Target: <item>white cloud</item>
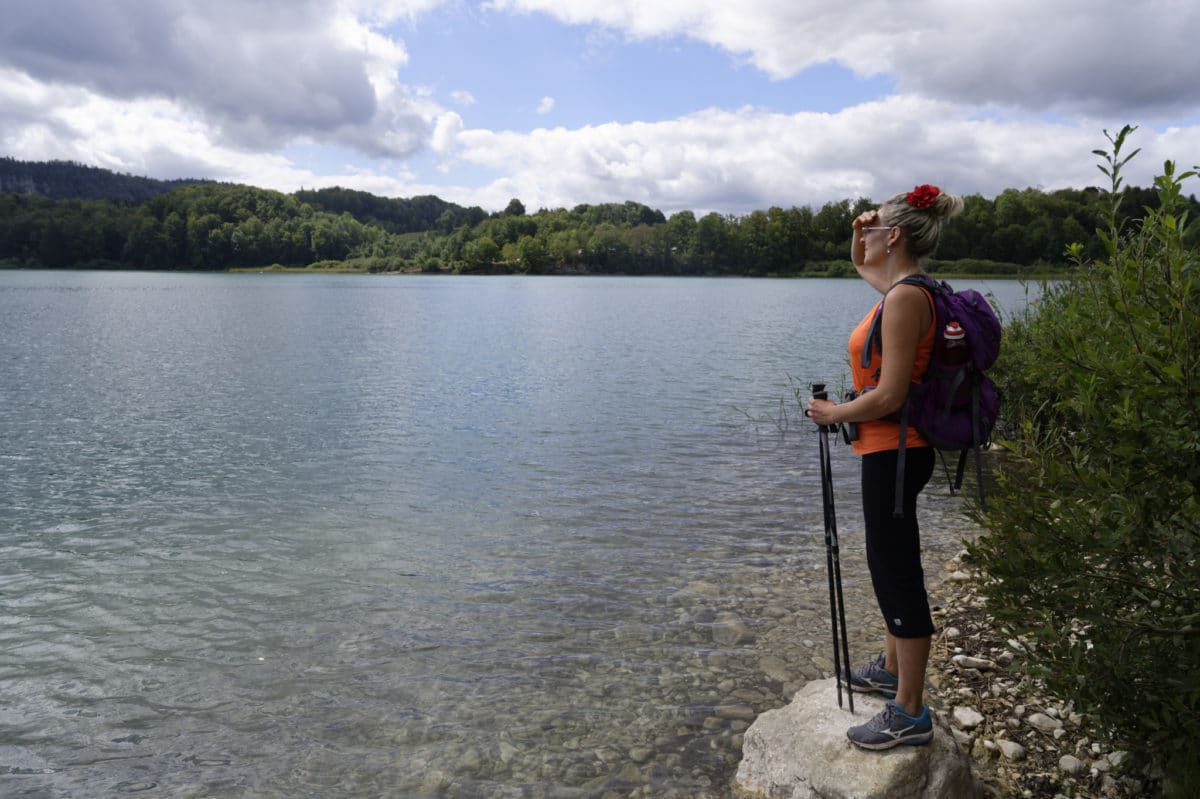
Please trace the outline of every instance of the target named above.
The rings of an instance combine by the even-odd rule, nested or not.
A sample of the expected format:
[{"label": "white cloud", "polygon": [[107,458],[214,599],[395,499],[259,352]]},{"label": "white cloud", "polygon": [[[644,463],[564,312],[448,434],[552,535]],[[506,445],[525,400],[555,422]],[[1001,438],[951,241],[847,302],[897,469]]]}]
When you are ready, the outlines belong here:
[{"label": "white cloud", "polygon": [[236,180],[242,175],[277,172],[287,164],[283,157],[249,152],[220,145],[211,127],[188,114],[180,106],[162,98],[115,100],[74,87],[41,83],[20,72],[0,68],[0,107],[6,107],[9,121],[0,129],[0,147],[7,155],[25,160],[69,159],[122,172],[166,178],[191,177]]},{"label": "white cloud", "polygon": [[[848,108],[836,114],[781,114],[748,107],[730,111],[710,109],[670,121],[545,129],[524,133],[470,129],[456,112],[443,112],[434,119],[430,141],[442,169],[494,170],[502,176],[482,186],[430,184],[411,171],[343,169],[324,174],[294,167],[283,155],[260,153],[223,145],[207,123],[165,99],[123,101],[101,97],[80,88],[41,83],[18,71],[0,69],[0,103],[11,121],[0,129],[0,152],[26,160],[67,158],[120,171],[166,178],[189,176],[242,182],[280,190],[339,185],[390,196],[436,194],[451,201],[498,210],[516,196],[529,207],[571,207],[580,203],[639,201],[669,213],[684,209],[736,214],[772,206],[821,205],[836,198],[866,196],[878,200],[919,183],[932,182],[956,193],[993,195],[1006,188],[1102,185],[1091,150],[1106,145],[1099,130],[1107,124],[1092,119],[1073,124],[1054,124],[1032,119],[985,119],[954,103],[903,95]],[[1143,127],[1130,142],[1143,151],[1129,166],[1129,184],[1147,186],[1165,158],[1177,159],[1189,168],[1200,151],[1200,125],[1156,131]]]},{"label": "white cloud", "polygon": [[541,12],[571,24],[606,26],[636,38],[684,36],[713,45],[746,60],[773,78],[788,78],[815,64],[836,60],[861,76],[894,74],[902,91],[975,104],[995,103],[1028,110],[1091,114],[1134,111],[1158,117],[1200,105],[1200,48],[1195,47],[1195,31],[1200,30],[1200,4],[1178,0],[1107,0],[1048,2],[1041,0],[997,0],[985,3],[938,0],[902,5],[882,0],[865,0],[851,7],[822,0],[694,0],[685,4],[670,0],[492,0],[497,9]]},{"label": "white cloud", "polygon": [[[877,200],[928,181],[956,193],[994,195],[1006,188],[1040,187],[1046,190],[1102,184],[1091,150],[1104,145],[1099,123],[1051,124],[1032,119],[1022,121],[974,119],[956,104],[910,96],[898,96],[829,114],[780,114],[749,108],[734,111],[708,110],[667,122],[599,125],[575,129],[540,129],[527,134],[466,129],[458,135],[460,160],[503,171],[507,176],[478,192],[476,202],[495,209],[515,195],[529,207],[570,207],[577,203],[635,200],[668,212],[684,209],[740,213],[772,206],[821,205],[832,199],[866,196]],[[1159,134],[1143,129],[1132,140],[1144,151],[1129,167],[1129,183],[1147,185],[1164,158],[1185,159],[1200,149],[1200,126]]]},{"label": "white cloud", "polygon": [[428,98],[400,84],[397,74],[409,58],[402,44],[378,32],[365,18],[386,20],[429,7],[432,3],[371,0],[343,4],[340,10],[316,1],[264,0],[251,4],[228,0],[178,0],[169,4],[137,0],[96,3],[86,0],[53,0],[49,2],[8,4],[0,31],[0,66],[21,72],[37,83],[75,86],[111,101],[131,104],[158,99],[203,120],[214,139],[231,148],[270,151],[297,137],[346,144],[374,156],[403,157],[419,151],[428,140],[432,121],[440,109]]},{"label": "white cloud", "polygon": [[337,5],[347,14],[368,20],[374,25],[383,25],[401,19],[413,19],[424,13],[431,11],[444,4],[446,0],[341,0]]},{"label": "white cloud", "polygon": [[438,117],[435,125],[431,143],[433,150],[441,155],[449,154],[455,146],[458,135],[462,132],[464,125],[462,118],[455,112],[446,112]]},{"label": "white cloud", "polygon": [[[690,37],[726,51],[770,76],[784,79],[813,64],[835,60],[864,76],[882,73],[881,85],[899,85],[897,95],[830,114],[786,114],[758,108],[700,110],[673,120],[505,132],[486,130],[438,104],[431,91],[401,82],[410,54],[385,24],[426,14],[444,0],[256,0],[180,0],[168,4],[147,0],[51,0],[7,5],[0,31],[0,154],[31,160],[67,158],[139,175],[228,179],[289,191],[304,186],[341,185],[392,196],[432,193],[460,203],[500,209],[514,196],[531,208],[634,199],[668,212],[683,209],[740,213],[769,206],[814,205],[850,196],[882,197],[926,181],[959,193],[994,194],[1006,188],[1079,186],[1102,183],[1090,150],[1106,145],[1099,131],[1185,109],[1164,132],[1143,128],[1133,140],[1144,152],[1132,163],[1128,182],[1145,186],[1166,157],[1191,166],[1200,150],[1200,128],[1189,122],[1200,107],[1200,51],[1188,38],[1200,25],[1200,5],[1167,0],[1143,3],[1007,0],[986,4],[934,0],[899,11],[894,3],[867,0],[852,9],[808,0],[747,0],[735,5],[715,0],[493,0],[492,9],[537,12],[589,27],[588,47],[617,46],[621,37]],[[281,154],[290,143],[315,149],[331,144],[379,159],[377,168],[336,167],[324,173],[298,168]],[[482,115],[498,98],[459,89],[448,95],[462,114]],[[413,164],[423,152],[451,184],[432,185]],[[548,95],[536,109],[544,115],[556,106]]]}]

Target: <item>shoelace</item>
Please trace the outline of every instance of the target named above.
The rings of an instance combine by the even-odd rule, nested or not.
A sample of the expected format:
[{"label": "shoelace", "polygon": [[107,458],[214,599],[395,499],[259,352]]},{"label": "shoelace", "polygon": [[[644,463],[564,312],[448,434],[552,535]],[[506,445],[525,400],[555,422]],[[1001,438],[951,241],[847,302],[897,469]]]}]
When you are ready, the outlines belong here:
[{"label": "shoelace", "polygon": [[881,712],[872,720],[871,725],[873,730],[880,731],[889,727],[896,714],[896,706],[889,701]]}]

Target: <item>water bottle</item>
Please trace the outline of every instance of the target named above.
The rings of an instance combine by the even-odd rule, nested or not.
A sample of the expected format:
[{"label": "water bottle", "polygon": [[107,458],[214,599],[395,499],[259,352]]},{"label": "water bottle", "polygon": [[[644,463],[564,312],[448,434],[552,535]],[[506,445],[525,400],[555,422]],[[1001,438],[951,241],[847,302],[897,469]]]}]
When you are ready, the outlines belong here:
[{"label": "water bottle", "polygon": [[957,367],[967,363],[970,357],[970,346],[967,340],[965,331],[956,320],[951,320],[945,327],[943,334],[942,364],[947,367]]}]

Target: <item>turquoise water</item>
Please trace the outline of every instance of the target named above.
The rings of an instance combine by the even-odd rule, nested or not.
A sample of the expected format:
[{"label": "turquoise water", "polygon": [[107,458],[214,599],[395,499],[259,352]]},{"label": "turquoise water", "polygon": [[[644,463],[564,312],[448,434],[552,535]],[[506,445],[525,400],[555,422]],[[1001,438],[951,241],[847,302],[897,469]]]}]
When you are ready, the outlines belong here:
[{"label": "turquoise water", "polygon": [[[746,723],[828,668],[823,640],[828,620],[815,436],[798,414],[792,388],[845,379],[845,337],[875,296],[859,281],[301,276],[0,271],[0,486],[0,793],[7,796],[600,796],[726,796]],[[834,449],[854,646],[873,651],[875,616],[856,544],[856,465],[845,447]],[[938,483],[928,498],[927,566],[957,547],[957,502]],[[984,285],[1006,309],[1021,307],[1024,288],[1000,281]]]}]

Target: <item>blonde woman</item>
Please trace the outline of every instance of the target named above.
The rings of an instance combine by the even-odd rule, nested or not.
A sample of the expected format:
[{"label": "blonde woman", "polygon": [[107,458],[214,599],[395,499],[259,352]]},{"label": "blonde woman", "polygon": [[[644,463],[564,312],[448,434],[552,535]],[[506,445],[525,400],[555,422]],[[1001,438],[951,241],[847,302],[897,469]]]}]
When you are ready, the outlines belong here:
[{"label": "blonde woman", "polygon": [[885,419],[900,410],[911,384],[919,382],[928,366],[936,336],[936,316],[931,293],[920,286],[899,282],[912,275],[923,275],[922,261],[936,250],[944,223],[963,209],[962,199],[927,184],[893,197],[876,210],[864,212],[854,220],[851,258],[860,276],[885,297],[881,321],[881,348],[874,348],[867,366],[859,358],[880,304],[874,305],[850,335],[850,359],[856,397],[842,404],[813,398],[809,403],[809,415],[817,425],[857,422],[858,436],[852,447],[863,458],[861,475],[867,559],[873,586],[886,628],[883,654],[849,673],[851,690],[878,693],[889,699],[884,709],[867,723],[849,728],[848,738],[862,748],[880,749],[928,743],[933,737],[932,718],[922,699],[933,628],[924,581],[916,507],[917,496],[931,477],[935,452],[912,426],[906,428],[903,486],[903,517],[895,517],[900,424]]}]

